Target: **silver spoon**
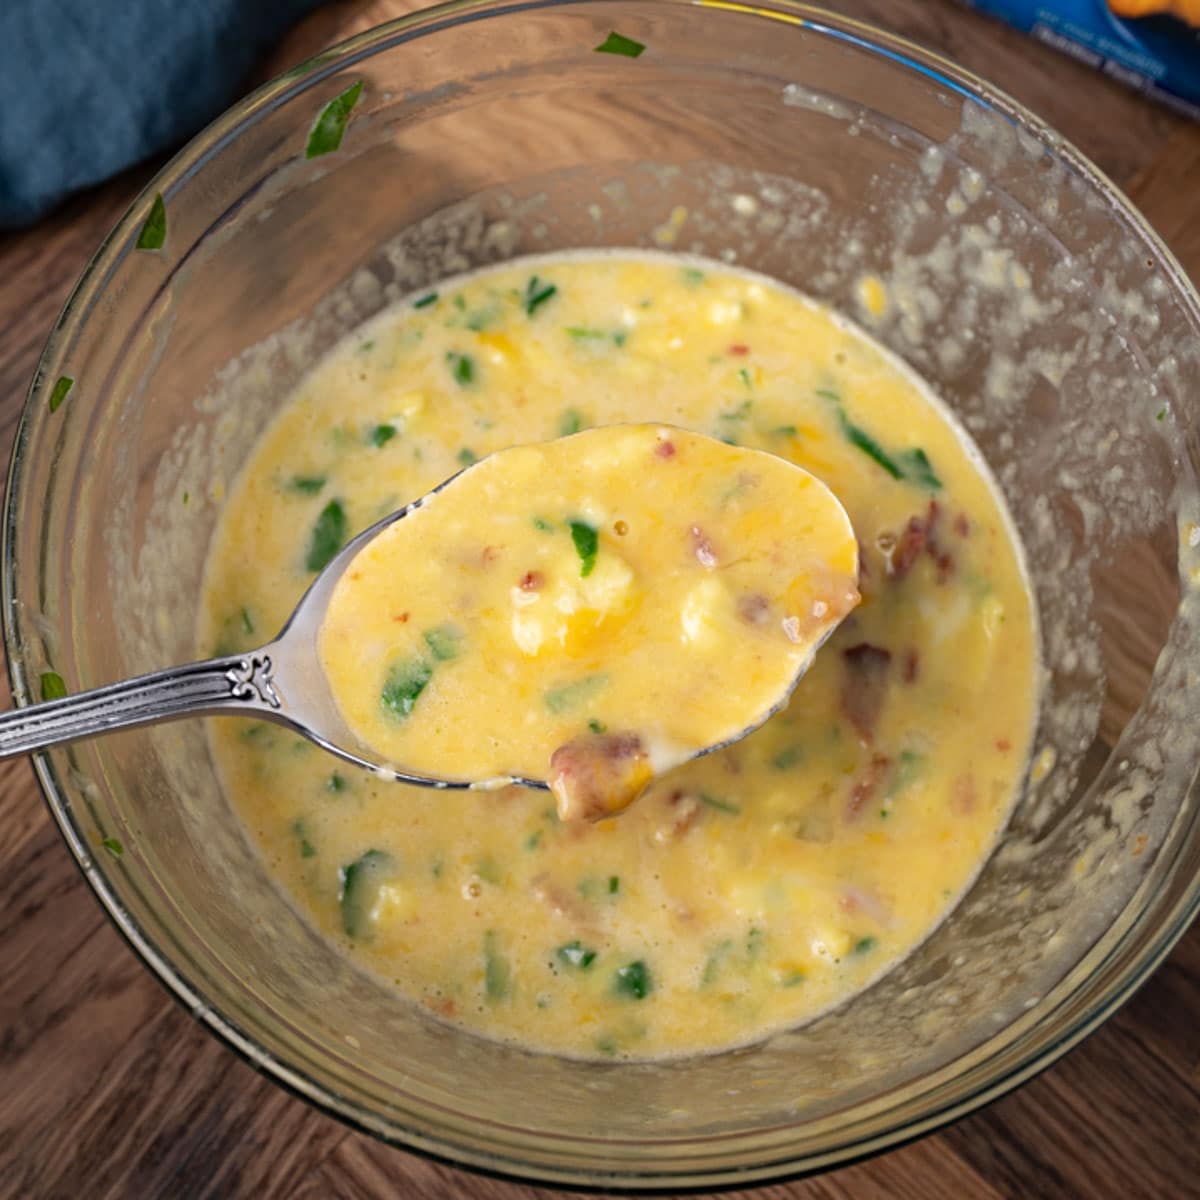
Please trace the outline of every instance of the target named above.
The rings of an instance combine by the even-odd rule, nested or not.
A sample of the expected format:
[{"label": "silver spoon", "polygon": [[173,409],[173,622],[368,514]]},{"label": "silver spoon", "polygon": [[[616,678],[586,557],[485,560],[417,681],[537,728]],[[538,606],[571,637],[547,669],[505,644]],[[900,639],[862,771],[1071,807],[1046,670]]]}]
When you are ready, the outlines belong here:
[{"label": "silver spoon", "polygon": [[[0,714],[0,760],[126,728],[198,715],[240,714],[280,723],[342,759],[392,781],[440,789],[492,789],[512,785],[552,791],[549,782],[510,774],[481,780],[462,780],[415,774],[396,767],[360,741],[343,720],[317,655],[317,637],[331,597],[345,571],[365,546],[393,524],[421,508],[462,474],[458,472],[404,507],[383,518],[348,542],[314,579],[277,637],[259,649],[170,668],[80,693]],[[700,757],[738,741],[779,711],[833,629],[832,625],[813,646],[772,706],[732,736],[699,749],[688,757]]]},{"label": "silver spoon", "polygon": [[346,761],[394,781],[442,789],[494,788],[511,784],[548,790],[546,781],[509,776],[481,781],[455,780],[410,774],[378,758],[345,726],[316,655],[316,637],[332,593],[351,560],[382,531],[422,507],[458,475],[454,475],[413,502],[377,522],[348,542],[314,579],[276,639],[258,649],[174,667],[62,698],[0,714],[0,758],[11,757],[117,730],[197,715],[236,714],[265,719],[284,725]]}]

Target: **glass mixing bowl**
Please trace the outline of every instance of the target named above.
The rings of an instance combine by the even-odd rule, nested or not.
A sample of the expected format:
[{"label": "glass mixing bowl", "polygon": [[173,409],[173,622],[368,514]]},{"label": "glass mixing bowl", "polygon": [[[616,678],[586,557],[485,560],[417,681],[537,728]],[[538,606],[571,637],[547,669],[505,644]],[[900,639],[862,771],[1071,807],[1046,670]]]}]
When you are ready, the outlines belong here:
[{"label": "glass mixing bowl", "polygon": [[[225,492],[256,435],[302,372],[345,331],[400,295],[449,273],[523,253],[579,246],[657,246],[709,255],[766,272],[846,311],[916,368],[960,415],[996,472],[1024,539],[1041,613],[1046,675],[1035,761],[1006,836],[962,905],[906,963],[852,1002],[803,1029],[733,1053],[653,1064],[583,1064],[480,1040],[403,1005],[309,930],[276,888],[221,795],[199,721],[129,733],[37,756],[37,773],[64,835],[99,897],[136,950],[197,1017],[277,1081],[362,1129],[454,1161],[539,1180],[622,1187],[734,1185],[834,1164],[930,1130],[1015,1086],[1078,1041],[1133,991],[1182,933],[1200,898],[1200,823],[1197,814],[1197,438],[1200,306],[1182,270],[1132,208],[1081,155],[1012,101],[950,64],[896,39],[802,5],[634,0],[516,4],[469,1],[419,13],[354,39],[261,89],[202,134],[164,169],[100,248],[52,333],[20,425],[4,516],[4,632],[16,701],[30,703],[40,671],[56,669],[74,690],[190,658],[205,550]],[[364,92],[338,153],[306,160],[306,136],[322,105],[360,79]],[[155,192],[164,195],[169,231],[162,252],[134,248]],[[646,45],[639,59],[593,52],[611,29]],[[885,283],[890,303],[876,316],[862,303],[865,276]],[[52,411],[53,385],[64,374],[76,383]]]}]

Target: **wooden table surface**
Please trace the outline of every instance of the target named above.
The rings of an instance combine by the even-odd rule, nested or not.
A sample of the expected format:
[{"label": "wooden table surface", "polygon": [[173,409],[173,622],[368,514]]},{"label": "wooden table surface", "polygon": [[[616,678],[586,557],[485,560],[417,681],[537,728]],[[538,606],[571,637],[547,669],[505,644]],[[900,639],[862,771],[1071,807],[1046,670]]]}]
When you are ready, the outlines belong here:
[{"label": "wooden table surface", "polygon": [[[0,765],[0,1197],[366,1197],[388,1195],[514,1200],[560,1193],[473,1176],[379,1144],[304,1105],[249,1069],[178,1007],[115,933],[75,867],[43,804],[27,761]],[[887,1155],[817,1178],[741,1194],[751,1200],[774,1198],[1179,1197],[1200,1195],[1200,928],[1193,928],[1153,978],[1117,1016],[1056,1066],[1022,1089],[946,1130]],[[1139,205],[1195,279],[1200,279],[1200,125],[1192,124],[1002,26],[946,0],[857,0],[833,5],[940,50],[998,84],[1046,118],[1092,157]],[[23,396],[45,336],[86,259],[156,164],[149,164],[79,197],[29,231],[0,236],[0,444],[10,445]],[[262,71],[264,78],[329,43],[418,5],[402,0],[341,0],[318,11],[294,32]]]}]

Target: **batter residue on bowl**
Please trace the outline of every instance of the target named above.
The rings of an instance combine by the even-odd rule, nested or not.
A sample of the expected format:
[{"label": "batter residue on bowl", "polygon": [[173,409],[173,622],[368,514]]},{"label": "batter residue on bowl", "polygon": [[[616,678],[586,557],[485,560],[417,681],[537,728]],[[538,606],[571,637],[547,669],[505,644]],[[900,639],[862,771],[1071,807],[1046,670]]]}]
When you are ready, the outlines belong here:
[{"label": "batter residue on bowl", "polygon": [[[662,777],[625,814],[589,825],[561,823],[546,792],[436,793],[375,780],[272,725],[214,721],[211,744],[229,795],[283,885],[315,924],[414,1002],[466,1027],[542,1050],[594,1057],[645,1057],[721,1049],[809,1019],[859,990],[926,936],[974,877],[1004,822],[1025,769],[1036,706],[1036,626],[1019,550],[997,492],[968,442],[908,369],[835,314],[763,278],[680,257],[625,252],[527,260],[447,283],[384,314],[342,344],[307,380],[264,435],[231,495],[211,550],[200,644],[204,653],[261,644],[278,629],[313,576],[350,536],[488,452],[615,422],[666,422],[784,457],[814,473],[844,504],[860,541],[862,602],[822,649],[787,706],[747,739]],[[529,699],[515,695],[504,720],[519,723]]]}]

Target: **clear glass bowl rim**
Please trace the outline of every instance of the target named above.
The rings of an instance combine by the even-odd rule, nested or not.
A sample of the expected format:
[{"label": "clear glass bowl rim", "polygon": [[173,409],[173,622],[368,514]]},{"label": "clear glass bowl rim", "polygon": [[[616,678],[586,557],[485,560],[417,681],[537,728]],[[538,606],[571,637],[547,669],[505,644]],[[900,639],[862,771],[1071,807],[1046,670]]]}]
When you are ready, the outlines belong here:
[{"label": "clear glass bowl rim", "polygon": [[[120,934],[188,1012],[255,1068],[288,1090],[357,1129],[451,1165],[508,1178],[587,1189],[702,1190],[767,1183],[848,1164],[921,1137],[996,1100],[1044,1070],[1095,1030],[1140,987],[1176,945],[1200,910],[1200,877],[1193,880],[1123,972],[1054,1040],[1029,1048],[1012,1068],[990,1071],[983,1083],[911,1120],[866,1137],[853,1137],[816,1154],[776,1159],[751,1169],[658,1172],[647,1166],[611,1172],[524,1162],[517,1143],[508,1157],[401,1128],[339,1095],[272,1054],[210,1004],[199,987],[170,961],[121,903],[75,819],[50,758],[36,753],[31,762],[48,806],[80,870]],[[9,683],[17,707],[36,702],[17,638],[17,566],[22,550],[17,514],[37,414],[59,377],[63,354],[99,300],[121,252],[135,240],[158,193],[167,200],[244,128],[303,90],[399,43],[480,20],[517,17],[530,10],[609,7],[605,0],[453,0],[374,27],[308,59],[237,102],[183,147],[146,185],[89,260],[47,339],[24,403],[8,472],[0,547],[0,609]],[[1200,330],[1200,295],[1181,265],[1129,199],[1087,156],[1009,95],[959,65],[900,36],[810,4],[781,0],[754,5],[725,0],[634,0],[639,7],[710,8],[781,21],[882,56],[1002,115],[1049,147],[1143,238],[1195,326]]]}]

